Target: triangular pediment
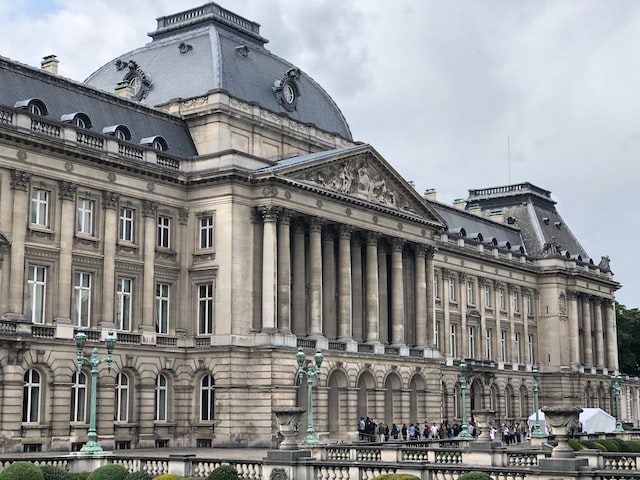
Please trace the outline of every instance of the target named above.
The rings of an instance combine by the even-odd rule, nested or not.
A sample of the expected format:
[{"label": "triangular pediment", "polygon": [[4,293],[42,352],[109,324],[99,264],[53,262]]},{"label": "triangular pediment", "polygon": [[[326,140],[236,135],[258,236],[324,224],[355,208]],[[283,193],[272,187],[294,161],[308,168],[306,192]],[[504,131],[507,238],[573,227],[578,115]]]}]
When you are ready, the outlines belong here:
[{"label": "triangular pediment", "polygon": [[316,186],[326,190],[408,214],[420,217],[426,220],[444,225],[443,221],[404,179],[369,145],[325,154],[302,156],[297,163],[295,159],[278,173],[290,179]]}]

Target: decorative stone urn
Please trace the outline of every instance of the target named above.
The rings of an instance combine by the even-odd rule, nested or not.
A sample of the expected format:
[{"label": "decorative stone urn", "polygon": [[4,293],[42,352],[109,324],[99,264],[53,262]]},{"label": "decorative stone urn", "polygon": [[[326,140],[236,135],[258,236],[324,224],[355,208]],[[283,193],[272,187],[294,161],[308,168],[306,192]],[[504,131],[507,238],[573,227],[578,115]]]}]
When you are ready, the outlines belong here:
[{"label": "decorative stone urn", "polygon": [[277,420],[280,433],[283,435],[284,439],[280,444],[279,449],[284,450],[298,450],[298,444],[296,440],[297,430],[297,426],[301,416],[307,410],[297,407],[280,407],[273,410]]},{"label": "decorative stone urn", "polygon": [[583,411],[578,407],[544,407],[541,409],[545,416],[545,421],[551,432],[555,437],[559,444],[552,450],[552,458],[574,458],[575,454],[573,450],[568,444],[568,439],[572,430],[578,425],[579,414]]},{"label": "decorative stone urn", "polygon": [[491,410],[473,410],[472,412],[475,423],[481,434],[477,436],[476,441],[483,442],[491,442],[490,429],[495,419],[495,411]]}]

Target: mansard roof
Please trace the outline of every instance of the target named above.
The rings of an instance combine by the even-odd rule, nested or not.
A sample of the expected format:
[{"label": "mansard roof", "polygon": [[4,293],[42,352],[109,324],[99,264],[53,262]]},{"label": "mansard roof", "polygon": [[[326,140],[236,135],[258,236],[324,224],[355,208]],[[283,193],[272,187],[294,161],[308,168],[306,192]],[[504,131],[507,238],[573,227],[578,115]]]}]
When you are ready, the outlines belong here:
[{"label": "mansard roof", "polygon": [[274,165],[257,170],[253,173],[256,178],[274,176],[289,183],[308,187],[349,200],[397,212],[428,223],[437,228],[446,228],[445,222],[439,215],[415,190],[371,145],[362,144],[332,150],[301,155],[281,160]]}]

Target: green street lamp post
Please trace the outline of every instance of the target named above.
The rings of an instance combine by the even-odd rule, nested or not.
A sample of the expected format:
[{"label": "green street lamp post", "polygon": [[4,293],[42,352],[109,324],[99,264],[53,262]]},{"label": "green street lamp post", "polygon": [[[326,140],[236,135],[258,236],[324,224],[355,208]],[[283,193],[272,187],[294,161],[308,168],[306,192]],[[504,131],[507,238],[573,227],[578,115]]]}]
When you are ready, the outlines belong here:
[{"label": "green street lamp post", "polygon": [[539,416],[539,373],[538,369],[535,364],[533,367],[533,396],[535,416],[535,423],[533,431],[531,436],[536,438],[545,437],[545,435],[541,427]]},{"label": "green street lamp post", "polygon": [[315,433],[313,422],[313,401],[312,392],[314,377],[319,379],[320,373],[320,368],[323,361],[323,355],[321,351],[317,350],[314,356],[315,364],[310,359],[306,364],[306,370],[305,367],[305,354],[301,347],[296,354],[298,369],[298,376],[301,382],[305,375],[307,379],[307,387],[308,405],[307,410],[308,414],[307,427],[307,435],[306,435],[303,443],[309,445],[318,445],[320,442]]},{"label": "green street lamp post", "polygon": [[467,421],[466,400],[466,390],[467,388],[466,371],[467,366],[463,358],[459,366],[461,373],[460,377],[461,393],[462,421],[461,430],[458,436],[460,438],[472,438],[472,436],[469,432]]},{"label": "green street lamp post", "polygon": [[75,340],[77,352],[77,362],[76,360],[78,374],[80,374],[85,361],[91,366],[91,375],[92,379],[91,388],[90,421],[87,441],[83,446],[80,451],[84,453],[93,454],[103,452],[102,448],[97,440],[96,421],[97,393],[97,380],[99,365],[106,361],[109,372],[111,371],[112,361],[112,355],[116,342],[116,336],[110,331],[106,337],[105,342],[107,350],[107,356],[102,359],[98,359],[98,349],[94,347],[90,358],[84,356],[83,351],[87,340],[87,336],[81,329],[75,336]]},{"label": "green street lamp post", "polygon": [[621,386],[620,384],[621,380],[621,376],[616,372],[612,377],[612,386],[614,394],[616,410],[616,425],[613,433],[623,433],[624,431],[621,420]]}]

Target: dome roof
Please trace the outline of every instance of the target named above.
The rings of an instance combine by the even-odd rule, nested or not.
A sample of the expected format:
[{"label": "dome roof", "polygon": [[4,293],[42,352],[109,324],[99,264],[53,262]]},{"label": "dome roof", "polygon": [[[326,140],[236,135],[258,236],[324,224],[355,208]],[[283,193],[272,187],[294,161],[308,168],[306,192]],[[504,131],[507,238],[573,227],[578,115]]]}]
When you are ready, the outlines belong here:
[{"label": "dome roof", "polygon": [[347,139],[352,139],[349,127],[339,108],[323,88],[309,76],[285,60],[273,54],[263,46],[268,41],[260,35],[260,26],[213,3],[158,19],[157,31],[150,33],[152,41],[143,47],[121,55],[89,76],[84,83],[112,93],[119,82],[129,82],[135,99],[143,103],[156,106],[180,98],[191,98],[217,90],[224,90],[234,97],[247,102],[254,102],[271,111],[284,114],[296,121],[313,124],[324,131],[336,133]]}]

